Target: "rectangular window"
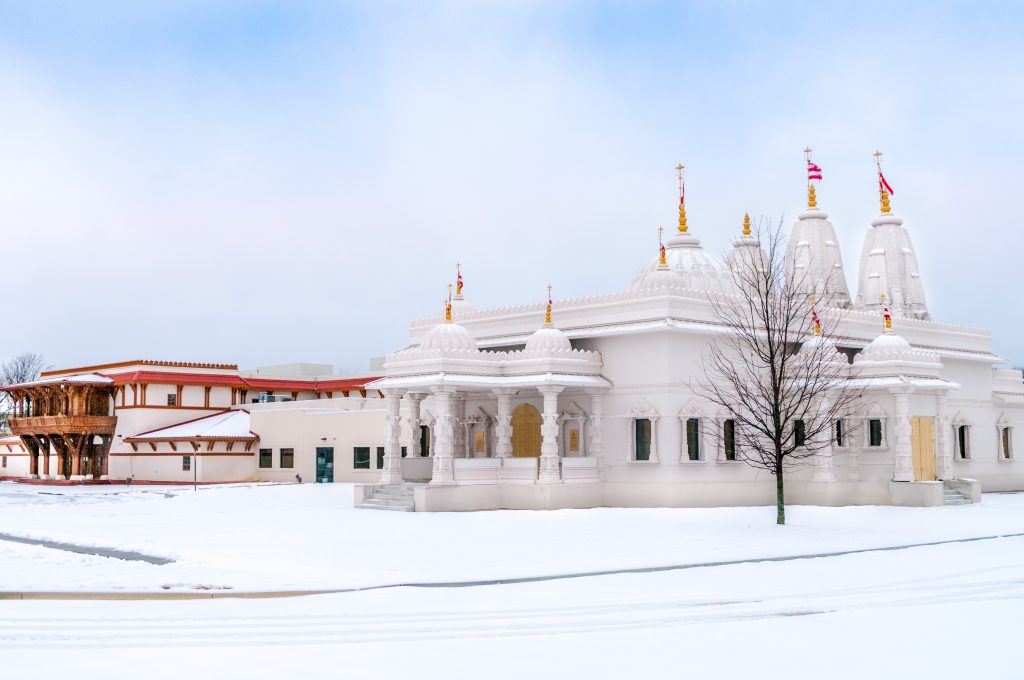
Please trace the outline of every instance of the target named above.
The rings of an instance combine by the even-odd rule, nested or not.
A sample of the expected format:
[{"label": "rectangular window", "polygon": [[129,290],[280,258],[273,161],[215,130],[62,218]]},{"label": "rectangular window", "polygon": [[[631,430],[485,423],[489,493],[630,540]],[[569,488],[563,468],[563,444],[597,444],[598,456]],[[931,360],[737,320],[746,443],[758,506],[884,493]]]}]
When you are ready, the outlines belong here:
[{"label": "rectangular window", "polygon": [[699,425],[699,419],[695,418],[689,418],[686,422],[686,438],[688,458],[692,461],[700,461]]},{"label": "rectangular window", "polygon": [[177,394],[167,394],[167,406],[177,406]]},{"label": "rectangular window", "polygon": [[7,467],[7,456],[3,456],[2,459],[2,467],[5,468]]},{"label": "rectangular window", "polygon": [[191,470],[191,456],[182,456],[182,470],[187,471]]},{"label": "rectangular window", "polygon": [[402,445],[401,450],[401,457],[403,457],[403,458],[407,457],[407,447]]},{"label": "rectangular window", "polygon": [[430,427],[424,425],[420,427],[420,439],[421,457],[427,457],[430,453]]},{"label": "rectangular window", "polygon": [[844,447],[844,434],[843,421],[838,419],[835,423],[835,443],[837,447]]},{"label": "rectangular window", "polygon": [[354,447],[354,469],[370,469],[370,447]]},{"label": "rectangular window", "polygon": [[1000,440],[1002,453],[1002,457],[1008,460],[1012,458],[1011,437],[1011,427],[1002,427],[1000,433]]},{"label": "rectangular window", "polygon": [[259,468],[272,468],[272,449],[268,448],[261,448],[259,451]]},{"label": "rectangular window", "polygon": [[879,419],[869,419],[869,447],[882,447],[882,421]]},{"label": "rectangular window", "polygon": [[806,443],[806,428],[804,420],[801,419],[794,422],[794,438],[796,446],[804,446]]},{"label": "rectangular window", "polygon": [[968,459],[969,455],[969,442],[968,425],[959,425],[956,429],[956,440],[958,457],[961,459]]},{"label": "rectangular window", "polygon": [[376,450],[377,455],[376,466],[377,469],[383,469],[384,458],[385,452],[385,447],[379,446]]},{"label": "rectangular window", "polygon": [[294,467],[294,448],[280,448],[280,468],[289,468],[289,469]]},{"label": "rectangular window", "polygon": [[635,439],[635,460],[640,461],[646,461],[650,460],[651,448],[651,423],[650,419],[641,418],[634,421]]},{"label": "rectangular window", "polygon": [[725,459],[728,461],[736,461],[735,432],[735,420],[729,419],[724,421],[723,426],[723,438]]}]

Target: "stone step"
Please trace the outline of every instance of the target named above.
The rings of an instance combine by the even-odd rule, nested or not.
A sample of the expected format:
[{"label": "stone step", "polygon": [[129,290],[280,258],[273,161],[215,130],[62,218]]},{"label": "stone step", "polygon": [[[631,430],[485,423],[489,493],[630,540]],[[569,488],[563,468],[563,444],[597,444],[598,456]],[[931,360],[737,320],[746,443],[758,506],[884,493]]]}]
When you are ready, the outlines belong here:
[{"label": "stone step", "polygon": [[407,512],[413,512],[415,509],[411,506],[389,506],[369,505],[365,503],[358,506],[356,506],[362,509],[368,509],[388,511]]}]

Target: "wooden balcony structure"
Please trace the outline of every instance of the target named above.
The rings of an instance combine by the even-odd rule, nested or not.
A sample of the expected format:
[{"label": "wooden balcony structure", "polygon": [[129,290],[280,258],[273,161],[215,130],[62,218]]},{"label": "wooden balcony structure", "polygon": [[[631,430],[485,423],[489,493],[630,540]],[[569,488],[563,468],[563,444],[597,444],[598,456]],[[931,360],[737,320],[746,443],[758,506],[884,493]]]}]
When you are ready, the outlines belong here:
[{"label": "wooden balcony structure", "polygon": [[[0,387],[11,396],[13,408],[9,423],[12,433],[21,439],[30,455],[30,478],[79,480],[107,478],[109,466],[109,451],[117,420],[114,411],[115,384],[110,378],[97,374],[87,374],[46,379]],[[51,458],[56,458],[55,470],[51,473]]]}]

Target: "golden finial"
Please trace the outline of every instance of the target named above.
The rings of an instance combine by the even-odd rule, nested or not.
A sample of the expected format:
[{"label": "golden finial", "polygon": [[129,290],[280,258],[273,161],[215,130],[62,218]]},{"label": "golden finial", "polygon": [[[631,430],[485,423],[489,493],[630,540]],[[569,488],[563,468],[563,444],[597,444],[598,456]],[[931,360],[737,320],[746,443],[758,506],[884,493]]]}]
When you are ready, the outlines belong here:
[{"label": "golden finial", "polygon": [[883,306],[883,333],[890,333],[892,328],[892,320],[890,311],[888,306],[886,303],[886,297],[885,293],[880,294],[880,299]]},{"label": "golden finial", "polygon": [[751,235],[751,226],[750,221],[749,212],[746,212],[744,217],[743,224],[743,236],[748,237]]},{"label": "golden finial", "polygon": [[445,319],[446,323],[452,323],[452,307],[450,299],[445,299]]},{"label": "golden finial", "polygon": [[683,176],[684,167],[681,163],[676,166],[679,188],[679,206],[678,229],[679,233],[687,233],[687,225],[685,207],[685,192]]},{"label": "golden finial", "polygon": [[816,312],[816,296],[812,295],[811,294],[810,298],[813,326],[813,331],[814,335],[821,335],[821,327],[820,320]]},{"label": "golden finial", "polygon": [[552,326],[552,286],[550,283],[547,285],[548,295],[548,300],[546,308],[545,323],[546,326]]},{"label": "golden finial", "polygon": [[808,177],[807,181],[808,191],[808,208],[816,208],[816,190],[811,180],[811,169],[810,154],[813,150],[809,147],[805,147],[804,151],[808,169]]},{"label": "golden finial", "polygon": [[457,261],[457,270],[456,293],[456,297],[461,297],[462,295],[463,282],[461,274],[461,263]]},{"label": "golden finial", "polygon": [[876,160],[876,169],[878,177],[879,190],[881,209],[882,214],[889,214],[891,209],[889,192],[886,190],[880,166],[880,158],[882,154],[881,152],[876,150],[873,154]]},{"label": "golden finial", "polygon": [[665,247],[663,241],[662,236],[664,228],[660,226],[658,227],[659,239],[659,266],[667,266],[666,253]]}]

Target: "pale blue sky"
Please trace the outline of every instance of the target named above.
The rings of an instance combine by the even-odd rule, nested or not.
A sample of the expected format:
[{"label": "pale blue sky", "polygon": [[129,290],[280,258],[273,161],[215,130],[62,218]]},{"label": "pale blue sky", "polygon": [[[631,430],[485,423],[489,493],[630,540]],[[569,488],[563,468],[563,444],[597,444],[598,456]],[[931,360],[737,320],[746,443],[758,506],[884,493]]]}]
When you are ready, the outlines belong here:
[{"label": "pale blue sky", "polygon": [[802,147],[810,145],[825,173],[819,199],[839,231],[852,291],[864,232],[877,211],[872,152],[879,147],[896,194],[892,203],[915,239],[931,311],[936,320],[993,328],[995,350],[1024,365],[1024,323],[1019,312],[1021,228],[1016,204],[1024,139],[1024,12],[1019,3],[579,3],[573,2],[303,3],[197,2],[0,3],[0,202],[7,328],[0,355],[33,350],[60,366],[136,358],[238,362],[244,366],[291,361],[324,361],[352,371],[406,342],[407,322],[437,310],[457,260],[463,261],[467,298],[482,308],[542,300],[549,279],[558,298],[621,290],[655,249],[657,225],[672,227],[676,202],[674,164],[686,163],[690,225],[710,250],[724,251],[746,211],[791,223],[803,202]]}]

